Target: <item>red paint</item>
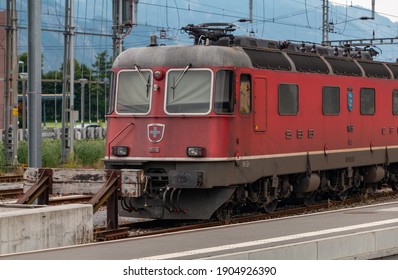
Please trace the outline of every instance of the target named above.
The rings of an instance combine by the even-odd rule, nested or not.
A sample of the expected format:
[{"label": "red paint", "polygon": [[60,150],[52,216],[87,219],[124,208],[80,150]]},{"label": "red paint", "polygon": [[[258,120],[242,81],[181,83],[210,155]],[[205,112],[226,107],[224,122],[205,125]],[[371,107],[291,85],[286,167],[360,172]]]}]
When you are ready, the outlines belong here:
[{"label": "red paint", "polygon": [[[370,148],[390,146],[398,144],[398,116],[392,115],[392,90],[398,88],[398,81],[392,80],[306,73],[251,69],[236,69],[236,89],[239,89],[239,77],[241,73],[251,74],[253,83],[253,113],[244,116],[238,112],[239,92],[235,92],[237,101],[233,115],[217,115],[213,113],[203,116],[169,116],[164,111],[164,95],[165,79],[154,82],[159,85],[159,90],[153,92],[152,109],[148,116],[119,116],[113,113],[108,116],[108,139],[112,139],[129,123],[135,123],[110,144],[128,146],[130,150],[129,157],[170,158],[186,158],[186,146],[203,146],[206,150],[206,157],[215,158],[236,157],[238,151],[241,156],[252,156],[314,151],[328,152],[332,150],[360,148]],[[299,85],[299,113],[295,116],[281,116],[278,112],[278,86],[281,82]],[[323,116],[322,111],[322,86],[340,87],[340,114],[336,116]],[[360,115],[360,88],[374,88],[376,93],[376,115]],[[159,143],[149,142],[147,128],[151,124],[164,124],[164,137]],[[353,109],[349,112],[347,90],[352,87],[353,95]],[[154,67],[153,71],[160,70],[167,73],[167,68]],[[392,133],[382,133],[383,127],[388,127]],[[153,147],[159,148],[156,153],[150,152]],[[349,131],[348,126],[353,127],[353,131]],[[288,133],[291,137],[285,137]]]}]

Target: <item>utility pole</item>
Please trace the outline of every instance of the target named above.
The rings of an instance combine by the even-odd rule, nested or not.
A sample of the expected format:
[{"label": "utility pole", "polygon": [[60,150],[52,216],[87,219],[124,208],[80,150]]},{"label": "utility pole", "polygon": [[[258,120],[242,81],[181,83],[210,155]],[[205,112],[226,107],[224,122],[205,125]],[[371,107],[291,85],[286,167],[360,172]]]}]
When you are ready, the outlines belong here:
[{"label": "utility pole", "polygon": [[[323,32],[323,44],[331,45],[332,44],[344,45],[354,47],[362,47],[380,45],[387,45],[398,44],[398,37],[387,38],[383,37],[384,38],[375,38],[374,33],[372,38],[368,39],[364,38],[356,39],[332,40],[329,40],[327,33],[330,31],[329,24],[328,20],[326,20],[325,21],[325,17],[328,19],[328,15],[324,13],[326,11],[328,14],[328,8],[325,7],[325,2],[328,2],[328,0],[323,0],[324,4],[323,10],[324,10]],[[371,0],[372,9],[371,16],[363,16],[357,19],[362,20],[375,20],[375,0]]]},{"label": "utility pole", "polygon": [[[331,30],[331,24],[329,21],[329,1],[327,0],[323,0],[323,4],[322,8],[323,12],[322,33],[322,44],[325,45],[330,45],[333,43],[339,43],[351,41],[352,40],[336,40],[330,41],[329,38],[329,33]],[[382,42],[382,44],[389,44],[386,42],[390,40],[393,41],[397,38],[379,38],[377,39],[373,37],[372,39],[359,39],[355,40],[356,46],[367,46],[361,43],[364,41],[369,41],[374,40],[375,42],[378,41]],[[372,9],[371,16],[372,17],[364,16],[363,16],[357,19],[361,20],[374,20],[375,18],[375,0],[371,0]]]},{"label": "utility pole", "polygon": [[41,10],[42,4],[41,0],[29,0],[28,5],[28,86],[28,143],[28,161],[29,167],[39,168],[42,167],[42,145],[41,141],[42,137],[41,130],[42,104],[41,106],[42,83],[41,68]]},{"label": "utility pole", "polygon": [[249,20],[250,18],[250,23],[253,23],[253,0],[250,0],[249,5],[250,15]]},{"label": "utility pole", "polygon": [[27,137],[26,132],[27,122],[26,109],[27,105],[26,104],[26,83],[28,79],[28,73],[26,72],[23,72],[19,73],[19,76],[22,81],[22,135],[23,140],[27,140],[26,135]]},{"label": "utility pole", "polygon": [[119,27],[121,19],[121,0],[113,0],[112,11],[113,27],[112,25],[113,33],[113,56],[112,60],[114,61],[119,54],[120,54],[122,46],[122,42],[121,37],[119,31]]},{"label": "utility pole", "polygon": [[17,78],[17,70],[18,68],[16,47],[17,37],[17,27],[16,0],[7,0],[6,7],[7,20],[6,25],[6,46],[5,69],[5,77],[4,82],[5,86],[4,90],[4,102],[5,106],[4,115],[4,126],[6,130],[5,136],[4,147],[5,158],[7,167],[16,166],[17,164],[17,151],[18,145],[17,141],[18,123],[18,107]]},{"label": "utility pole", "polygon": [[322,45],[327,45],[329,40],[329,33],[330,29],[329,20],[329,1],[327,0],[323,0],[322,11]]},{"label": "utility pole", "polygon": [[16,4],[16,0],[12,0],[12,15],[11,19],[12,31],[12,51],[11,84],[12,93],[11,95],[12,117],[12,125],[13,129],[12,134],[13,143],[12,152],[12,165],[15,167],[18,163],[18,86],[17,88],[18,82],[18,70],[19,68],[17,50],[17,19]]},{"label": "utility pole", "polygon": [[[73,128],[74,118],[74,38],[73,14],[74,4],[73,6],[74,0],[65,0],[65,22],[64,45],[63,81],[62,110],[62,125],[61,132],[62,130],[61,140],[62,144],[61,151],[61,158],[62,162],[66,162],[69,153],[73,153],[74,127]],[[67,96],[69,92],[69,107]]]},{"label": "utility pole", "polygon": [[81,85],[81,106],[80,115],[81,127],[83,130],[84,126],[84,116],[85,98],[85,84],[88,82],[87,79],[83,78],[82,77],[79,81]]},{"label": "utility pole", "polygon": [[134,23],[137,23],[133,19],[133,10],[135,18],[136,19],[138,8],[138,4],[139,0],[113,0],[112,12],[113,26],[113,62],[119,54],[123,51],[123,41],[124,37],[128,35],[131,31]]}]

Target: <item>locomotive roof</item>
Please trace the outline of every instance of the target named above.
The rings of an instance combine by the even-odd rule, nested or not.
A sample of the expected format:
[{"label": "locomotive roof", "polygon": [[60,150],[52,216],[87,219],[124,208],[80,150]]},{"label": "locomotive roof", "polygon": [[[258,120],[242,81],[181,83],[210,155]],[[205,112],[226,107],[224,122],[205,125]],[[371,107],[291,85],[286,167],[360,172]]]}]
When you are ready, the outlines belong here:
[{"label": "locomotive roof", "polygon": [[176,67],[182,68],[190,64],[194,67],[225,66],[256,68],[291,71],[318,73],[354,76],[362,76],[387,79],[398,79],[398,63],[391,63],[379,62],[368,59],[358,59],[351,57],[343,57],[342,53],[337,53],[337,55],[332,55],[329,48],[318,48],[315,53],[311,53],[311,46],[307,46],[304,52],[300,51],[297,45],[293,44],[285,49],[278,47],[276,41],[256,40],[257,45],[253,45],[253,41],[240,39],[239,43],[232,46],[227,46],[221,41],[217,45],[163,46],[152,46],[128,49],[121,53],[114,62],[113,67],[120,68],[128,68],[132,69],[136,65],[142,68],[150,68],[159,66]]},{"label": "locomotive roof", "polygon": [[128,68],[134,68],[134,64],[142,68],[160,66],[181,67],[185,67],[190,63],[194,67],[225,66],[248,67],[253,67],[252,63],[249,57],[242,48],[228,48],[221,46],[212,46],[195,45],[191,46],[156,46],[128,49],[121,53],[114,61],[113,67]]}]

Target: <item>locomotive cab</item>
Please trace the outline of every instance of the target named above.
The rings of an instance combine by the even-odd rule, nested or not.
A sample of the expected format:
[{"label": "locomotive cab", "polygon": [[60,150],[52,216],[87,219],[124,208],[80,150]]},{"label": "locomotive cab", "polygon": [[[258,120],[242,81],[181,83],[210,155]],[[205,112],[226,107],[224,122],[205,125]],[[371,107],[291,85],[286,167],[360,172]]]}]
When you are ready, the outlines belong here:
[{"label": "locomotive cab", "polygon": [[[221,169],[233,170],[237,167],[235,161],[240,138],[236,133],[240,123],[236,121],[236,105],[241,81],[237,78],[236,67],[251,69],[251,63],[246,54],[240,49],[211,46],[176,46],[164,47],[157,46],[124,51],[116,60],[113,69],[113,80],[111,112],[107,116],[108,125],[107,150],[105,161],[106,168],[143,170],[147,182],[145,188],[158,195],[162,205],[174,203],[163,201],[168,192],[177,192],[190,205],[169,207],[181,212],[190,212],[189,208],[196,203],[195,197],[199,192],[192,190],[203,189],[212,194],[210,199],[228,200],[235,188],[225,188],[236,183],[236,176],[225,177],[220,174]],[[128,199],[133,209],[144,208],[145,194],[141,197]],[[251,97],[247,95],[243,101],[245,110],[250,110]],[[216,209],[211,208],[207,211],[199,210],[208,218]],[[245,84],[245,93],[249,94],[250,88],[247,80]]]}]

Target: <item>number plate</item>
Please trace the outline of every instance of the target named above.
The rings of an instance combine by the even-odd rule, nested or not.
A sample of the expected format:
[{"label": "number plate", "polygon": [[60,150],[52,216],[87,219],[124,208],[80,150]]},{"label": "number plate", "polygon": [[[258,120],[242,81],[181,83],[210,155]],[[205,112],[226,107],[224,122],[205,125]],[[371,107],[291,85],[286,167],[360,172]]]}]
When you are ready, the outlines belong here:
[{"label": "number plate", "polygon": [[160,151],[160,147],[150,147],[149,150],[150,153],[159,153]]}]

